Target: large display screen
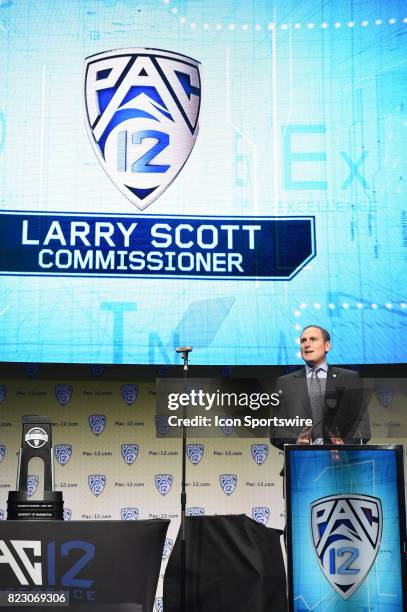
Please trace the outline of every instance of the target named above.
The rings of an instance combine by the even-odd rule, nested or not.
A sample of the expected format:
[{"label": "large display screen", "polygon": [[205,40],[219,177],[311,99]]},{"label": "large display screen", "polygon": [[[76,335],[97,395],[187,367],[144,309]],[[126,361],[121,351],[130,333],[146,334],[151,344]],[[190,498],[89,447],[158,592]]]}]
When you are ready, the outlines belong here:
[{"label": "large display screen", "polygon": [[299,364],[298,331],[311,322],[331,330],[333,363],[398,363],[406,361],[406,279],[407,227],[405,145],[407,133],[406,62],[407,9],[403,2],[373,0],[354,2],[240,0],[211,2],[200,0],[75,0],[69,3],[56,0],[0,0],[1,77],[0,82],[0,361],[104,363],[178,363],[175,346],[193,344],[195,364]]},{"label": "large display screen", "polygon": [[352,450],[289,449],[288,507],[290,598],[290,610],[298,612],[320,608],[344,612],[367,608],[372,611],[392,612],[405,610],[404,590],[405,586],[403,541],[404,537],[404,481],[398,473],[397,461],[402,464],[401,447],[352,447]]}]

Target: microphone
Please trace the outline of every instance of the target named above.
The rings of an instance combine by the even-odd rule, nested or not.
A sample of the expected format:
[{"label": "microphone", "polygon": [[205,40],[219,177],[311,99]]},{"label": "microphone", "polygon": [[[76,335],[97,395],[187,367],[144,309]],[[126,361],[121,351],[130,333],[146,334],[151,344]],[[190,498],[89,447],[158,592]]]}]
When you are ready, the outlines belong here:
[{"label": "microphone", "polygon": [[180,354],[182,359],[183,359],[184,363],[183,370],[184,368],[185,376],[188,369],[189,353],[192,352],[193,348],[192,346],[181,346],[183,347],[178,347],[175,349],[178,354]]},{"label": "microphone", "polygon": [[183,346],[175,349],[177,353],[188,353],[193,351],[193,347],[191,346]]}]

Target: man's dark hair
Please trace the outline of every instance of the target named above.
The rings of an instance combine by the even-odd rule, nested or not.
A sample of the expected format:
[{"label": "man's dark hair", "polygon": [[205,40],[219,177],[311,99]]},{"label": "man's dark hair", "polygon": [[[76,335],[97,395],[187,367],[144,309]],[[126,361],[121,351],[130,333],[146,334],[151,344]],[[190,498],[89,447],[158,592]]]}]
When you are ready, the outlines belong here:
[{"label": "man's dark hair", "polygon": [[314,327],[320,330],[322,334],[324,341],[325,342],[329,342],[331,339],[329,331],[322,327],[318,325],[310,324],[303,328],[301,335],[309,328]]}]

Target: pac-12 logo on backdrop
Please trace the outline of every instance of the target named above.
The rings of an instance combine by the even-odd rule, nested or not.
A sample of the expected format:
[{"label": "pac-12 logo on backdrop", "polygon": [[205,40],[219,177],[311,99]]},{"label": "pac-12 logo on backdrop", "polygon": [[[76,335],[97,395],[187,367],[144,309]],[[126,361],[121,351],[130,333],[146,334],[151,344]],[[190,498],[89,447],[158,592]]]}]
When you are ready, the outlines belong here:
[{"label": "pac-12 logo on backdrop", "polygon": [[310,506],[312,540],[320,567],[330,584],[343,599],[349,599],[362,583],[368,574],[376,558],[380,546],[382,531],[382,508],[380,499],[368,495],[347,494],[328,496],[314,501]]},{"label": "pac-12 logo on backdrop", "polygon": [[129,384],[125,384],[121,386],[121,394],[123,401],[127,404],[125,405],[130,406],[134,403],[135,403],[138,397],[138,387],[136,384],[130,383]]},{"label": "pac-12 logo on backdrop", "polygon": [[252,510],[252,517],[255,521],[264,525],[267,525],[268,521],[270,517],[270,508],[266,507],[253,507]]},{"label": "pac-12 logo on backdrop", "polygon": [[97,497],[102,493],[105,487],[106,483],[106,475],[100,474],[94,474],[88,476],[88,484],[90,489],[93,494]]},{"label": "pac-12 logo on backdrop", "polygon": [[204,445],[202,444],[188,444],[186,448],[187,452],[188,459],[190,460],[193,465],[197,465],[201,460],[203,456],[204,452]]},{"label": "pac-12 logo on backdrop", "polygon": [[98,436],[102,434],[105,428],[107,420],[107,417],[104,415],[97,414],[95,415],[90,415],[88,418],[89,426],[91,430],[94,435]]},{"label": "pac-12 logo on backdrop", "polygon": [[263,465],[268,456],[269,449],[267,445],[265,444],[253,444],[251,447],[251,453],[253,458],[257,465]]},{"label": "pac-12 logo on backdrop", "polygon": [[7,392],[7,387],[4,385],[0,385],[0,403],[3,403],[6,398]]},{"label": "pac-12 logo on backdrop", "polygon": [[85,61],[85,115],[88,134],[97,157],[109,177],[125,196],[142,211],[163,193],[180,172],[191,152],[197,137],[201,94],[199,62],[186,56],[168,51],[140,48],[131,48],[104,52],[88,57]]},{"label": "pac-12 logo on backdrop", "polygon": [[127,465],[132,465],[137,458],[139,453],[139,445],[130,443],[126,443],[128,444],[122,444],[121,447],[121,455],[123,459]]},{"label": "pac-12 logo on backdrop", "polygon": [[155,476],[155,484],[157,489],[159,493],[163,496],[167,495],[171,488],[173,483],[173,476],[170,474],[158,474],[156,475]]},{"label": "pac-12 logo on backdrop", "polygon": [[120,513],[121,517],[121,519],[125,521],[132,520],[137,520],[139,516],[139,509],[135,507],[126,507],[121,509]]},{"label": "pac-12 logo on backdrop", "polygon": [[73,389],[72,385],[66,384],[57,384],[55,387],[55,395],[58,402],[61,406],[66,406],[70,401],[72,397]]},{"label": "pac-12 logo on backdrop", "polygon": [[72,445],[68,444],[59,444],[55,446],[54,450],[55,456],[57,460],[60,465],[66,465],[69,461],[72,455]]},{"label": "pac-12 logo on backdrop", "polygon": [[231,474],[220,474],[219,479],[220,485],[224,493],[229,496],[235,491],[237,484],[237,475]]},{"label": "pac-12 logo on backdrop", "polygon": [[38,487],[39,483],[39,477],[36,475],[28,475],[27,478],[27,495],[28,497],[32,497],[35,493]]}]

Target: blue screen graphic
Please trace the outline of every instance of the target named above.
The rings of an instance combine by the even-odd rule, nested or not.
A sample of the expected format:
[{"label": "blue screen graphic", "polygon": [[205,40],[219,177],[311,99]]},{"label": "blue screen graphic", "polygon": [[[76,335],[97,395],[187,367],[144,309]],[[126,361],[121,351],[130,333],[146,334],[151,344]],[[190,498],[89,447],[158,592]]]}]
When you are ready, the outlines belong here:
[{"label": "blue screen graphic", "polygon": [[[291,481],[293,597],[295,612],[312,610],[334,610],[338,612],[351,612],[368,609],[372,612],[394,612],[403,610],[398,491],[396,450],[364,450],[362,451],[341,451],[339,461],[332,461],[331,451],[290,451],[291,468],[290,473]],[[338,496],[353,495],[355,499],[365,496],[381,502],[382,529],[379,549],[366,577],[348,599],[342,598],[332,586],[319,565],[312,535],[311,507],[314,502],[330,496]],[[363,572],[359,556],[360,546],[356,547],[348,559],[346,553],[336,559],[327,559],[326,565],[328,577],[336,578],[341,564],[345,563],[345,572],[353,572],[350,582],[358,580],[358,574]],[[353,532],[353,521],[344,526]],[[347,543],[346,549],[352,546],[350,540],[340,540]],[[354,541],[359,542],[360,532]],[[346,529],[340,533],[350,534]],[[375,521],[373,513],[371,524]]]},{"label": "blue screen graphic", "polygon": [[126,363],[179,363],[174,347],[193,344],[193,364],[300,364],[297,339],[302,328],[312,323],[328,328],[332,336],[331,361],[338,364],[401,363],[407,359],[407,306],[406,285],[407,223],[405,149],[407,134],[406,3],[392,0],[343,1],[245,0],[146,0],[138,6],[128,0],[37,0],[0,0],[0,47],[2,62],[0,85],[0,224],[0,360],[25,362]]}]

